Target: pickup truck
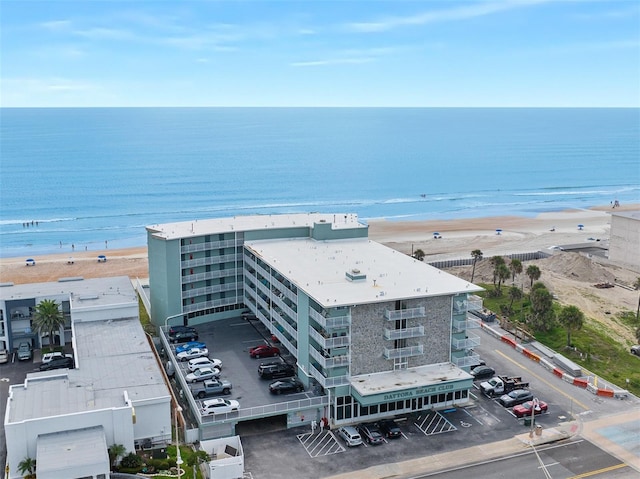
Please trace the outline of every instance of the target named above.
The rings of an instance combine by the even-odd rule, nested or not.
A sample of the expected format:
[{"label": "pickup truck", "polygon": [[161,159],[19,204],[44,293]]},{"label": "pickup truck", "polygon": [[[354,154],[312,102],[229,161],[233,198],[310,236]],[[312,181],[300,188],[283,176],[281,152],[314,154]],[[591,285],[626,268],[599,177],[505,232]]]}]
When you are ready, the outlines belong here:
[{"label": "pickup truck", "polygon": [[513,390],[518,389],[524,389],[528,388],[529,384],[528,382],[523,382],[522,377],[502,376],[494,376],[493,378],[480,384],[480,388],[483,394],[489,397],[499,396],[508,393]]},{"label": "pickup truck", "polygon": [[216,395],[223,394],[227,395],[231,393],[232,385],[229,381],[225,380],[213,379],[203,381],[202,385],[196,386],[192,386],[191,389],[192,394],[195,398],[202,399],[211,396]]}]

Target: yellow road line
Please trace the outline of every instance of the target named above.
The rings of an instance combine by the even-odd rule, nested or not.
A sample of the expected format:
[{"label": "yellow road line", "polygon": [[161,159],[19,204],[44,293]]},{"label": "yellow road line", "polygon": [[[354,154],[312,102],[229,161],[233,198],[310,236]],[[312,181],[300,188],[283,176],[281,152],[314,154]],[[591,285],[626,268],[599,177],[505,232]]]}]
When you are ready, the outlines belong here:
[{"label": "yellow road line", "polygon": [[534,373],[527,368],[523,366],[519,363],[498,350],[494,350],[499,354],[508,360],[522,369],[526,371],[537,379],[543,382],[552,388],[566,397],[570,399],[576,404],[582,407],[585,411],[590,409],[589,407],[574,398],[538,375]]},{"label": "yellow road line", "polygon": [[605,468],[584,473],[575,476],[571,476],[571,477],[567,479],[579,479],[588,477],[596,475],[607,472],[625,467],[629,466],[625,463],[621,463],[616,465]]}]

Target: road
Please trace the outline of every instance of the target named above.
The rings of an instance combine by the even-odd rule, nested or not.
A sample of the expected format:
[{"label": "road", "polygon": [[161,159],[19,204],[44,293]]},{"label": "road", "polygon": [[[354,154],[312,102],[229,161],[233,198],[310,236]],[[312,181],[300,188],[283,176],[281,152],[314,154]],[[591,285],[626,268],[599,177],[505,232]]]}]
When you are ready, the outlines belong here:
[{"label": "road", "polygon": [[411,476],[411,479],[422,479],[436,476],[440,479],[458,479],[462,477],[471,477],[478,479],[512,478],[517,477],[532,479],[568,479],[595,478],[620,479],[632,477],[637,473],[628,466],[589,442],[581,439],[577,439],[558,444],[536,448],[535,452],[531,449],[506,457],[471,465],[420,475]]}]

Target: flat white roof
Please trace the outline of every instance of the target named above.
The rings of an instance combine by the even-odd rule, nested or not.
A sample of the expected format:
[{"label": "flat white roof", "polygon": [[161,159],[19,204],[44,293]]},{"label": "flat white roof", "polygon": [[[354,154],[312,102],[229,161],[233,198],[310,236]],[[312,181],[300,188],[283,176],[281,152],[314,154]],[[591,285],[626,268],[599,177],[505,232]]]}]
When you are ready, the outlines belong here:
[{"label": "flat white roof", "polygon": [[124,407],[124,391],[133,402],[169,397],[170,395],[161,370],[148,344],[143,330],[137,318],[110,321],[93,321],[74,324],[77,348],[75,358],[77,369],[29,373],[23,385],[11,386],[8,422],[17,422],[37,418],[79,413],[105,408]]},{"label": "flat white roof", "polygon": [[438,363],[406,369],[375,373],[351,377],[350,382],[351,386],[362,396],[376,394],[387,393],[419,387],[423,387],[440,384],[448,381],[472,379],[472,376],[451,363]]},{"label": "flat white roof", "polygon": [[[394,300],[478,292],[482,288],[376,242],[364,238],[343,240],[317,241],[311,239],[265,240],[245,242],[245,246],[291,281],[298,287],[324,307],[328,307],[385,302]],[[347,275],[366,278],[352,281]]]},{"label": "flat white roof", "polygon": [[109,469],[109,459],[107,451],[107,445],[104,431],[102,427],[96,427],[83,429],[64,431],[54,433],[37,435],[37,464],[38,476],[47,477],[68,477],[78,468],[99,466],[103,469]]},{"label": "flat white roof", "polygon": [[71,304],[77,307],[87,305],[88,299],[92,301],[91,306],[98,306],[118,304],[130,301],[137,302],[136,294],[132,287],[131,279],[126,276],[85,279],[80,277],[74,278],[62,278],[56,282],[20,284],[15,285],[6,283],[0,286],[0,299],[5,301],[40,298],[58,298],[62,296],[70,300]]},{"label": "flat white roof", "polygon": [[324,214],[320,213],[301,213],[296,214],[252,215],[209,219],[151,225],[145,227],[155,237],[167,240],[202,236],[209,234],[218,234],[232,232],[238,232],[301,227],[311,227],[316,223],[331,223],[333,229],[348,228],[367,228],[368,226],[359,222],[357,214],[349,213]]}]

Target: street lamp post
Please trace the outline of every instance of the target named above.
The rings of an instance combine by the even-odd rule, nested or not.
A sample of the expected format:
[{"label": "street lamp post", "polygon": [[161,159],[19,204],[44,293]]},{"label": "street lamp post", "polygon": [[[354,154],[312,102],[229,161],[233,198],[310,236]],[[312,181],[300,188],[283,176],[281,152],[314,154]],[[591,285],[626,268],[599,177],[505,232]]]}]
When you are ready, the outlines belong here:
[{"label": "street lamp post", "polygon": [[532,400],[531,415],[531,426],[529,435],[531,439],[532,437],[533,439],[534,429],[534,424],[535,412],[540,410],[539,402],[539,398],[533,398]]},{"label": "street lamp post", "polygon": [[176,445],[176,463],[178,470],[178,479],[180,479],[182,475],[182,471],[181,466],[183,462],[181,458],[180,447],[179,437],[178,422],[178,415],[182,410],[181,406],[177,406],[175,410],[175,423]]},{"label": "street lamp post", "polygon": [[164,324],[165,330],[167,329],[169,320],[172,319],[179,317],[184,316],[184,313],[179,313],[167,317],[165,320]]}]

